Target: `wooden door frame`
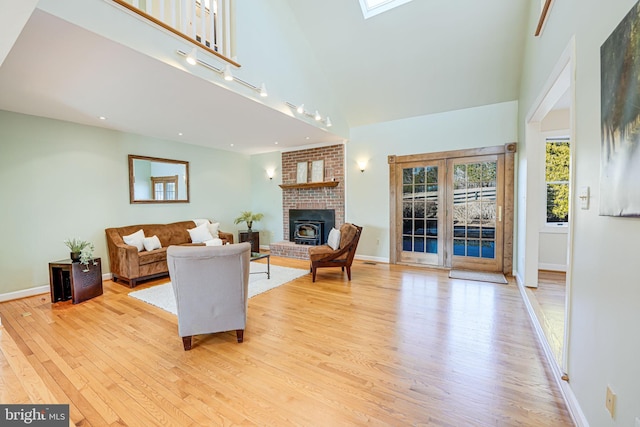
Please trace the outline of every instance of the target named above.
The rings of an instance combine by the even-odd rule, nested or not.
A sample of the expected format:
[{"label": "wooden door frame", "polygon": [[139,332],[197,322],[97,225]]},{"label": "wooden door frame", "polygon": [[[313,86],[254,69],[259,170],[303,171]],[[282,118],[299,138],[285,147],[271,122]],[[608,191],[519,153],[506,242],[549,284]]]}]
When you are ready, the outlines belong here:
[{"label": "wooden door frame", "polygon": [[504,172],[505,176],[504,189],[504,225],[503,248],[503,274],[512,275],[513,263],[514,192],[515,182],[514,183],[515,172],[514,168],[517,145],[515,142],[503,145],[450,151],[397,156],[399,155],[388,155],[389,175],[389,190],[390,218],[389,222],[390,238],[390,253],[389,259],[391,264],[399,264],[397,255],[402,248],[402,241],[396,212],[398,192],[397,170],[402,169],[404,164],[416,162],[426,162],[438,160],[446,160],[455,158],[481,156],[487,155],[504,154]]}]

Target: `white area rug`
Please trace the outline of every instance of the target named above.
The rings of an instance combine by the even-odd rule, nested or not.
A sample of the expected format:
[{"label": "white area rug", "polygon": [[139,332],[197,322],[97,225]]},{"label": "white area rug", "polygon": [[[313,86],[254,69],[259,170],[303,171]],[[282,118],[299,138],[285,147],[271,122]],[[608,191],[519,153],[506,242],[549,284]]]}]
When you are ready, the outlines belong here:
[{"label": "white area rug", "polygon": [[509,284],[505,277],[502,273],[496,273],[476,271],[460,270],[451,270],[449,273],[449,278],[469,280],[488,282],[504,284]]},{"label": "white area rug", "polygon": [[[266,271],[267,265],[262,263],[250,262],[250,271],[258,274],[251,274],[249,278],[248,293],[249,298],[284,284],[297,278],[309,273],[309,270],[298,269],[271,265],[271,278],[267,279]],[[137,291],[130,292],[128,295],[169,312],[175,315],[177,311],[172,285],[169,281],[168,283],[163,284]]]}]

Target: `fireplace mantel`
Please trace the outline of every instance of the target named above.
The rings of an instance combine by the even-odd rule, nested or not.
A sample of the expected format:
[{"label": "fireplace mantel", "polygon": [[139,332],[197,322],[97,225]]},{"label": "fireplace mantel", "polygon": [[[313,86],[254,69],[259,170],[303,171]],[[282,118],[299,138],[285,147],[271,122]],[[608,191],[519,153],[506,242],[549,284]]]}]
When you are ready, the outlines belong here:
[{"label": "fireplace mantel", "polygon": [[339,183],[339,181],[327,181],[323,182],[300,183],[288,184],[280,184],[279,186],[283,189],[308,189],[312,188],[331,187],[336,187]]}]

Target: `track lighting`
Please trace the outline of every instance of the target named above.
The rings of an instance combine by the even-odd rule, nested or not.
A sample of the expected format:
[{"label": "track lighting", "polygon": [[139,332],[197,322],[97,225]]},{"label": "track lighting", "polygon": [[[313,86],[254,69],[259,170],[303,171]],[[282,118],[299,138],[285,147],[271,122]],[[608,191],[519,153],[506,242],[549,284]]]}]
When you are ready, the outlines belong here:
[{"label": "track lighting", "polygon": [[314,120],[323,123],[327,127],[332,127],[332,123],[329,116],[323,119],[321,115],[317,109],[313,114],[309,112],[304,109],[304,104],[300,104],[297,106],[289,102],[285,102],[285,104],[294,110],[299,114],[309,118],[313,118]]},{"label": "track lighting", "polygon": [[[181,50],[177,50],[177,54],[184,56],[187,62],[192,65],[200,65],[221,75],[226,82],[235,81],[258,93],[260,97],[268,97],[268,91],[265,83],[261,83],[259,87],[245,81],[240,78],[233,76],[230,64],[226,63],[223,67],[218,67],[202,60],[198,58],[198,52],[196,47],[193,47],[189,53]],[[299,114],[315,120],[322,123],[327,127],[332,127],[331,119],[327,116],[324,119],[317,109],[314,113],[306,111],[304,103],[297,105],[297,106],[288,102],[284,103],[293,109]]]},{"label": "track lighting", "polygon": [[191,51],[186,57],[186,61],[191,65],[196,65],[198,61],[197,56],[197,49],[195,46]]},{"label": "track lighting", "polygon": [[231,68],[229,64],[225,64],[227,65],[224,67],[223,77],[224,75],[224,80],[229,81],[233,81],[234,79],[233,74],[232,76]]},{"label": "track lighting", "polygon": [[256,86],[237,77],[234,77],[232,73],[230,64],[227,64],[223,67],[217,67],[197,58],[197,49],[193,48],[188,54],[181,50],[177,50],[177,53],[185,57],[190,64],[198,64],[223,76],[225,81],[235,81],[259,93],[260,97],[267,97],[268,95],[266,84],[262,83],[260,87]]}]

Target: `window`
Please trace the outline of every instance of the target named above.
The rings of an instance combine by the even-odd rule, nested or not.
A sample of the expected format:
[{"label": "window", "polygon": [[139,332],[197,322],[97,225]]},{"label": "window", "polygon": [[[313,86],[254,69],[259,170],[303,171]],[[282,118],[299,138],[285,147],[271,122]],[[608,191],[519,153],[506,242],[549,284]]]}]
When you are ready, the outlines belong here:
[{"label": "window", "polygon": [[553,138],[546,138],[545,157],[545,177],[546,199],[546,217],[545,224],[551,226],[566,226],[568,222],[569,208],[569,177],[570,155],[570,141],[568,137],[555,137]]},{"label": "window", "polygon": [[178,176],[176,175],[174,176],[151,177],[153,192],[153,200],[177,200],[178,196],[177,192]]},{"label": "window", "polygon": [[359,0],[363,14],[364,18],[367,19],[372,17],[383,12],[387,11],[404,4],[412,0]]}]

